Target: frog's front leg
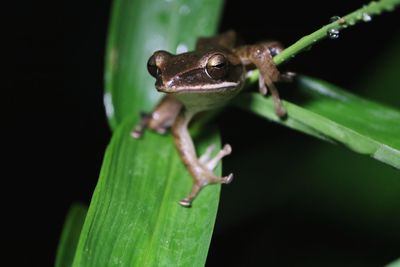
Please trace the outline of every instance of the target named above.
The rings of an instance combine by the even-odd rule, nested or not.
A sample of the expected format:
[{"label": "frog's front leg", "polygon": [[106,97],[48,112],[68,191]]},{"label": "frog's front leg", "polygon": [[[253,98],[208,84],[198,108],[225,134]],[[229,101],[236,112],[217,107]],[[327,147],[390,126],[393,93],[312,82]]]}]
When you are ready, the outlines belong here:
[{"label": "frog's front leg", "polygon": [[290,72],[286,73],[280,73],[273,61],[273,57],[284,49],[281,44],[274,41],[269,42],[264,42],[254,45],[248,45],[235,48],[234,52],[241,60],[248,70],[255,67],[260,71],[259,82],[259,89],[261,94],[266,95],[269,89],[274,102],[276,114],[280,117],[284,117],[286,115],[286,111],[283,107],[280,99],[278,91],[273,82],[284,81],[291,81],[296,74]]},{"label": "frog's front leg", "polygon": [[212,171],[223,157],[231,153],[231,148],[229,145],[225,145],[224,147],[214,158],[210,159],[213,148],[211,145],[199,159],[197,156],[193,142],[188,130],[188,125],[194,114],[186,111],[182,111],[177,118],[176,122],[174,123],[172,131],[174,136],[175,143],[183,162],[193,178],[193,183],[191,193],[179,202],[183,207],[190,207],[192,202],[204,187],[210,184],[230,183],[233,178],[233,174],[223,177],[216,176]]},{"label": "frog's front leg", "polygon": [[140,138],[142,136],[145,129],[149,128],[160,134],[164,134],[174,123],[179,113],[182,108],[182,104],[176,98],[172,96],[166,95],[151,113],[147,113],[143,114],[138,124],[131,132],[132,137],[136,138]]}]

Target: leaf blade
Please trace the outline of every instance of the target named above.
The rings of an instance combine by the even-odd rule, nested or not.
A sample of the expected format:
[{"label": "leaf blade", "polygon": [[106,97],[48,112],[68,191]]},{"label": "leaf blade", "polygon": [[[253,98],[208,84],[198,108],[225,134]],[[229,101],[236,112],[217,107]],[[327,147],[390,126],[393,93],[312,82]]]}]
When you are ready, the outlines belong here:
[{"label": "leaf blade", "polygon": [[87,207],[81,204],[74,204],[68,212],[63,228],[57,250],[55,265],[55,267],[67,267],[72,265],[73,260],[80,234],[86,215],[87,211]]},{"label": "leaf blade", "polygon": [[395,260],[396,261],[389,263],[391,264],[386,265],[386,267],[400,267],[400,259],[399,259]]},{"label": "leaf blade", "polygon": [[[154,50],[163,49],[174,52],[178,44],[193,48],[195,40],[200,36],[210,35],[215,31],[223,1],[200,0],[190,1],[181,0],[175,1],[140,1],[114,0],[108,39],[105,74],[105,91],[104,100],[110,127],[115,130],[110,144],[105,155],[99,180],[92,199],[82,232],[73,266],[175,266],[177,262],[182,266],[203,266],[205,261],[215,219],[219,197],[219,186],[213,186],[204,190],[196,201],[194,208],[189,210],[180,207],[176,202],[190,191],[191,181],[178,156],[170,136],[160,136],[149,132],[140,140],[132,139],[129,133],[138,120],[140,111],[147,111],[155,105],[161,95],[156,93],[154,86],[154,79],[148,74],[145,66],[148,58]],[[199,148],[211,142],[219,144],[218,132],[212,130],[206,139],[198,141]],[[220,168],[215,173],[220,174]]]},{"label": "leaf blade", "polygon": [[400,168],[400,128],[400,112],[396,110],[350,94],[326,82],[301,75],[299,82],[293,90],[297,90],[299,95],[289,101],[283,101],[289,115],[286,120],[280,120],[273,111],[273,101],[269,98],[265,98],[257,94],[244,94],[239,98],[235,99],[234,105],[294,129],[316,136],[322,136],[329,140],[343,144],[352,150],[359,153],[369,155],[374,158],[395,167]]},{"label": "leaf blade", "polygon": [[[98,184],[86,219],[78,249],[73,266],[172,266],[204,266],[217,210],[220,186],[212,186],[204,190],[194,204],[193,209],[187,209],[179,206],[178,201],[189,192],[191,185],[191,180],[176,152],[170,136],[161,136],[151,133],[147,133],[143,140],[136,140],[130,137],[131,122],[127,121],[118,127],[107,150]],[[203,144],[212,142],[218,144],[218,138],[212,134]],[[150,159],[157,160],[155,164],[142,164]],[[160,155],[165,158],[170,160],[160,160]],[[143,179],[149,176],[153,179]]]}]

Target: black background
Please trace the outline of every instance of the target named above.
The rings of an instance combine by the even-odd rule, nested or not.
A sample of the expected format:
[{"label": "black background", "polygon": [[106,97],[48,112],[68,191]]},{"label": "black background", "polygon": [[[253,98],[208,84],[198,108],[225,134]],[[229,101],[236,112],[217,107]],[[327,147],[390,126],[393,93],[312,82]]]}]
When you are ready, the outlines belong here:
[{"label": "black background", "polygon": [[[3,121],[5,135],[3,149],[5,173],[3,177],[3,220],[6,224],[2,240],[9,250],[7,257],[17,266],[52,266],[59,236],[67,210],[72,203],[78,201],[89,203],[98,175],[104,151],[110,137],[102,103],[103,58],[111,0],[68,1],[63,6],[27,3],[21,6],[11,6],[4,11],[5,69],[4,81],[5,89]],[[269,1],[260,6],[261,1],[227,1],[220,30],[234,29],[249,43],[267,38],[276,39],[287,45],[327,23],[331,16],[344,14],[361,6],[365,1],[337,1],[333,3],[302,1],[291,3]],[[296,71],[321,78],[363,94],[362,88],[357,88],[353,78],[365,73],[365,67],[374,63],[380,51],[393,39],[396,33],[394,29],[400,12],[393,12],[374,18],[372,22],[359,25],[343,32],[338,40],[326,40],[317,45],[310,51],[297,56],[287,67]],[[240,136],[229,131],[241,118],[252,123],[260,123],[256,119],[233,110],[234,118],[225,112],[219,121],[228,128],[223,131],[223,138],[240,144]],[[216,252],[234,245],[229,237],[220,234],[213,239],[208,266],[223,264],[225,260]],[[390,252],[377,258],[377,263],[390,260]],[[240,247],[254,239],[248,239],[242,231]],[[257,222],[250,222],[237,231],[257,226]],[[315,227],[314,235],[328,234]],[[331,236],[339,229],[328,229]],[[285,251],[278,251],[275,255],[284,255]],[[276,236],[277,240],[290,237]]]}]

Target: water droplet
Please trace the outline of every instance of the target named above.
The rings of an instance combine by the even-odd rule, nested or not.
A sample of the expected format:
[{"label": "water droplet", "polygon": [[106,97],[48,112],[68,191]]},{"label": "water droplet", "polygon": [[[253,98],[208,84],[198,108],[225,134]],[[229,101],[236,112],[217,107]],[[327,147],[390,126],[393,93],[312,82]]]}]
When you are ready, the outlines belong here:
[{"label": "water droplet", "polygon": [[364,22],[368,22],[372,20],[372,18],[369,14],[364,12],[362,15],[362,19]]},{"label": "water droplet", "polygon": [[328,30],[328,32],[327,33],[329,38],[332,39],[337,39],[339,36],[339,30],[337,29],[331,28],[333,29]]},{"label": "water droplet", "polygon": [[113,118],[114,114],[114,109],[112,101],[112,97],[111,93],[108,92],[104,94],[103,98],[103,102],[105,107],[106,115],[109,118]]},{"label": "water droplet", "polygon": [[342,18],[339,16],[332,16],[330,19],[330,21],[331,23],[336,21]]},{"label": "water droplet", "polygon": [[182,5],[179,9],[179,14],[184,15],[188,15],[191,11],[192,10],[188,7],[190,6],[184,5]]},{"label": "water droplet", "polygon": [[181,43],[177,46],[176,50],[176,54],[179,54],[184,53],[188,51],[188,48],[186,44]]}]

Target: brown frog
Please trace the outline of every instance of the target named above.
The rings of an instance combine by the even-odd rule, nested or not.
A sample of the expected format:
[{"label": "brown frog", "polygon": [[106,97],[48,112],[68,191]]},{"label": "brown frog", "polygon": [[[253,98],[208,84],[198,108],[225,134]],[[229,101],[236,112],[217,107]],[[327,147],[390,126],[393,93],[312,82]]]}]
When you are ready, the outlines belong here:
[{"label": "brown frog", "polygon": [[132,132],[132,136],[137,139],[142,135],[145,128],[150,128],[163,135],[171,126],[175,143],[182,160],[193,179],[193,185],[190,194],[179,202],[182,206],[189,207],[202,188],[210,184],[226,184],[231,182],[233,174],[222,177],[217,176],[212,172],[221,159],[232,152],[230,145],[226,144],[215,157],[210,157],[214,146],[210,146],[202,156],[198,157],[191,137],[188,131],[188,124],[197,113],[224,106],[241,91],[248,71],[258,69],[260,73],[259,80],[259,92],[264,95],[269,91],[274,101],[276,114],[280,117],[284,117],[286,112],[282,105],[279,95],[274,83],[278,81],[291,81],[294,75],[292,72],[280,73],[271,59],[284,48],[276,41],[263,42],[253,45],[235,46],[236,40],[236,34],[231,30],[215,37],[209,38],[202,38],[198,40],[195,51],[174,55],[164,51],[157,51],[149,58],[147,67],[149,72],[156,80],[155,86],[157,90],[167,94],[150,114],[146,114]]}]

